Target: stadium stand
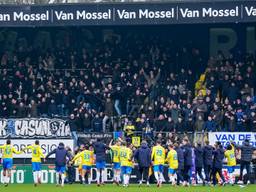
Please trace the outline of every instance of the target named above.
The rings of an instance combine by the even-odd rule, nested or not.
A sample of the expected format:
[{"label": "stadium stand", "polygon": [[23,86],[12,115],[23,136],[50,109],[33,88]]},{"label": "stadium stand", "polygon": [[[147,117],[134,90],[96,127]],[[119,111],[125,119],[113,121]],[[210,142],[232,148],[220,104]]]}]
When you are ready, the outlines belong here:
[{"label": "stadium stand", "polygon": [[[39,47],[17,43],[14,51],[3,51],[1,57],[1,91],[0,95],[1,103],[0,116],[4,118],[45,117],[59,117],[66,118],[73,114],[75,123],[72,129],[82,132],[122,130],[125,126],[127,132],[142,131],[149,127],[158,132],[187,132],[242,131],[256,131],[255,98],[255,58],[252,54],[224,56],[221,52],[216,58],[209,58],[207,64],[207,59],[203,59],[200,48],[191,44],[184,46],[175,46],[171,40],[162,39],[158,36],[150,37],[150,34],[128,33],[117,34],[106,37],[102,42],[98,41],[96,46],[91,47],[89,39],[87,47],[76,46],[79,37],[66,30],[67,36],[66,42],[56,42],[53,49],[45,51]],[[146,40],[151,37],[151,41]]]}]

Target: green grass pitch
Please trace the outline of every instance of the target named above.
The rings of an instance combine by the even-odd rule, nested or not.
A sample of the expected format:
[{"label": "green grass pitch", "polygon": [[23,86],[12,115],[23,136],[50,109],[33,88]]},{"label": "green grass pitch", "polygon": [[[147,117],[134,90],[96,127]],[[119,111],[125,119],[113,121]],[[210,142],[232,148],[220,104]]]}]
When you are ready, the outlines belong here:
[{"label": "green grass pitch", "polygon": [[92,192],[256,192],[256,185],[252,185],[241,187],[237,185],[233,186],[217,187],[205,187],[201,186],[185,187],[173,187],[169,185],[163,185],[162,188],[157,188],[154,184],[149,187],[144,186],[140,187],[137,186],[139,185],[132,185],[127,188],[125,188],[121,186],[118,187],[111,184],[108,184],[104,186],[98,187],[95,185],[77,185],[79,184],[71,185],[65,185],[64,188],[58,187],[54,185],[46,184],[35,187],[33,185],[25,184],[12,184],[7,187],[1,186],[0,187],[0,191],[3,192],[81,192],[85,191]]}]

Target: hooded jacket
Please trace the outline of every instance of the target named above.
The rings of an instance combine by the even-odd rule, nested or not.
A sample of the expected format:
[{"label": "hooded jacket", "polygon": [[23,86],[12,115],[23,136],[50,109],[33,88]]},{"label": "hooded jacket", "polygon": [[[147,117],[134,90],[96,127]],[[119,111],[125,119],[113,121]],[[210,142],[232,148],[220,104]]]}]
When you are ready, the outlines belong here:
[{"label": "hooded jacket", "polygon": [[175,149],[177,153],[178,161],[178,168],[179,170],[183,170],[184,168],[184,154],[182,148],[179,147]]},{"label": "hooded jacket", "polygon": [[196,147],[194,148],[195,158],[195,163],[196,167],[203,167],[203,148],[201,147]]},{"label": "hooded jacket", "polygon": [[256,150],[256,148],[251,145],[250,145],[249,141],[245,141],[244,140],[243,145],[239,146],[240,145],[235,145],[235,147],[241,150],[241,161],[251,162],[252,160],[252,155],[254,150]]},{"label": "hooded jacket", "polygon": [[94,146],[94,151],[96,155],[96,162],[106,161],[106,150],[109,150],[110,148],[102,142],[100,141],[96,141],[98,142],[94,143],[93,148]]},{"label": "hooded jacket", "polygon": [[214,156],[213,163],[213,167],[218,169],[222,169],[224,156],[224,151],[222,147],[217,149],[213,152]]},{"label": "hooded jacket", "polygon": [[213,162],[213,152],[214,148],[210,145],[206,145],[203,149],[203,161],[204,165],[208,165],[212,166]]},{"label": "hooded jacket", "polygon": [[139,167],[150,167],[151,163],[151,151],[147,144],[148,143],[142,143],[140,148],[135,151],[134,157],[137,161],[139,165]]},{"label": "hooded jacket", "polygon": [[46,157],[46,159],[50,156],[54,154],[55,154],[55,165],[58,166],[64,166],[66,165],[67,157],[70,161],[72,158],[72,157],[70,153],[64,148],[64,144],[62,144],[60,143],[58,147],[49,153]]},{"label": "hooded jacket", "polygon": [[192,166],[192,149],[190,145],[188,144],[186,145],[185,145],[181,148],[183,148],[184,156],[184,165],[187,166]]}]

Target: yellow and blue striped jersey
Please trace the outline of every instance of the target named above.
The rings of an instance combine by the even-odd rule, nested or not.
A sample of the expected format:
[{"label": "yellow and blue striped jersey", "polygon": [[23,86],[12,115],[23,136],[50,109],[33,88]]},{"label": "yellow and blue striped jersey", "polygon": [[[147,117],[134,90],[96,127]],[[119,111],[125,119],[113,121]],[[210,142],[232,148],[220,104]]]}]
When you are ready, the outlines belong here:
[{"label": "yellow and blue striped jersey", "polygon": [[94,157],[94,152],[89,150],[85,150],[81,152],[76,155],[73,159],[74,162],[76,160],[79,159],[81,160],[81,163],[82,165],[91,166],[93,165]]},{"label": "yellow and blue striped jersey", "polygon": [[113,153],[113,162],[115,163],[119,163],[120,161],[120,146],[114,145],[110,147]]},{"label": "yellow and blue striped jersey", "polygon": [[169,164],[169,168],[173,169],[177,169],[178,167],[178,162],[177,153],[176,151],[172,149],[172,150],[169,151],[167,156],[166,160]]},{"label": "yellow and blue striped jersey", "polygon": [[2,158],[5,159],[10,159],[8,158],[12,159],[13,158],[13,154],[20,154],[23,152],[21,151],[17,151],[12,145],[8,145],[6,144],[1,146],[0,145],[0,149],[2,149]]},{"label": "yellow and blue striped jersey", "polygon": [[132,150],[129,148],[125,147],[121,147],[120,150],[120,160],[121,166],[124,166],[133,167],[132,158]]},{"label": "yellow and blue striped jersey", "polygon": [[153,161],[155,166],[156,165],[163,165],[165,161],[165,157],[166,153],[165,149],[161,146],[154,146],[152,150],[151,158]]},{"label": "yellow and blue striped jersey", "polygon": [[41,158],[45,158],[45,157],[40,146],[35,144],[28,146],[24,149],[26,150],[27,149],[31,150],[32,160],[30,161],[35,162],[41,162]]}]

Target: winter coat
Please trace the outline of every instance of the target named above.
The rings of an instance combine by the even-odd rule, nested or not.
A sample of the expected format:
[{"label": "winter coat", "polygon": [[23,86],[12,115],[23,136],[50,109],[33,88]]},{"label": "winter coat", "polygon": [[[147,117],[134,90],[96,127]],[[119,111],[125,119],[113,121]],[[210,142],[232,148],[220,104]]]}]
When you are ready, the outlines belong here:
[{"label": "winter coat", "polygon": [[203,152],[203,159],[204,165],[208,165],[212,166],[213,160],[213,152],[214,148],[210,145],[206,145],[205,147],[204,145]]},{"label": "winter coat", "polygon": [[143,143],[140,148],[135,151],[134,158],[137,160],[139,167],[149,167],[151,164],[151,151],[147,144]]},{"label": "winter coat", "polygon": [[55,156],[55,165],[58,166],[65,166],[66,164],[67,157],[68,157],[70,161],[72,158],[71,154],[65,149],[63,144],[61,144],[58,146],[59,147],[55,149],[49,153],[46,157],[46,159],[53,154],[55,154],[56,158]]},{"label": "winter coat", "polygon": [[235,145],[235,147],[240,149],[241,151],[241,161],[251,162],[252,160],[252,155],[254,150],[256,150],[256,148],[251,145],[250,144],[248,141],[246,141],[242,144],[244,145],[238,146],[240,145]]}]

